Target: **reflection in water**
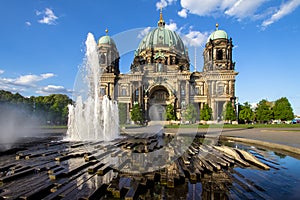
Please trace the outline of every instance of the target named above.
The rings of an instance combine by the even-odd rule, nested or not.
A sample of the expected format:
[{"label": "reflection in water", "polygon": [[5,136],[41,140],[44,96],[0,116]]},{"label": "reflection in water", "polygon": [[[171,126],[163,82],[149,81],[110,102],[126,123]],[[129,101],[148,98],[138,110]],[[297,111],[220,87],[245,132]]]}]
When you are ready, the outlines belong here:
[{"label": "reflection in water", "polygon": [[225,171],[221,171],[217,173],[207,174],[205,174],[204,177],[201,178],[202,188],[202,196],[201,194],[202,199],[218,199],[222,200],[224,199],[228,199],[228,188],[230,188],[232,183],[231,184],[231,180],[227,173],[223,172]]},{"label": "reflection in water", "polygon": [[[299,197],[300,179],[299,160],[281,153],[280,154],[260,148],[234,143],[226,142],[227,146],[245,150],[270,167],[270,170],[263,170],[254,166],[246,167],[238,163],[210,172],[206,170],[198,171],[191,166],[196,160],[199,164],[201,160],[188,158],[191,154],[186,153],[184,157],[174,163],[164,168],[145,173],[128,173],[132,169],[141,170],[150,163],[146,156],[139,157],[139,147],[152,146],[144,143],[143,139],[138,141],[143,143],[128,150],[117,148],[112,143],[102,142],[89,143],[89,148],[86,143],[62,142],[43,144],[39,144],[17,152],[17,161],[14,154],[1,156],[0,171],[0,199],[9,197],[13,199],[26,198],[32,193],[37,194],[41,197],[72,199],[86,198],[91,200],[95,195],[98,199],[125,198],[138,197],[142,199],[274,199],[295,198]],[[153,164],[155,165],[164,160],[172,160],[177,150],[169,148],[168,157],[164,157],[154,150],[153,154],[156,159]],[[209,149],[209,145],[204,146],[202,138],[197,138],[192,142],[194,146],[199,146],[204,149]],[[28,173],[16,178],[5,179],[19,172],[24,172],[34,169]],[[163,145],[168,144],[168,139],[163,139]],[[50,188],[47,192],[40,188]],[[212,159],[211,154],[207,153],[208,158]],[[130,144],[129,140],[123,145]],[[114,144],[120,144],[116,140]],[[186,164],[189,160],[191,164]],[[49,180],[50,176],[54,180]],[[91,173],[90,168],[94,169]]]}]

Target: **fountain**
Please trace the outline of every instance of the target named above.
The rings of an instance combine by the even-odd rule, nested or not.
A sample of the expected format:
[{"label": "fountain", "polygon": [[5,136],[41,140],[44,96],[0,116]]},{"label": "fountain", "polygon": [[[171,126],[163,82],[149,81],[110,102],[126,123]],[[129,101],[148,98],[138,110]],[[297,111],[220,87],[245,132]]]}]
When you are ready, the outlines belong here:
[{"label": "fountain", "polygon": [[69,114],[68,123],[67,140],[78,141],[91,141],[98,140],[111,141],[119,136],[119,124],[118,107],[116,101],[112,101],[106,96],[101,96],[99,85],[101,76],[104,70],[99,67],[99,60],[97,50],[97,46],[93,34],[89,33],[85,42],[86,48],[85,60],[82,72],[87,72],[82,74],[81,75],[88,88],[84,92],[77,96],[75,105],[69,105]]}]

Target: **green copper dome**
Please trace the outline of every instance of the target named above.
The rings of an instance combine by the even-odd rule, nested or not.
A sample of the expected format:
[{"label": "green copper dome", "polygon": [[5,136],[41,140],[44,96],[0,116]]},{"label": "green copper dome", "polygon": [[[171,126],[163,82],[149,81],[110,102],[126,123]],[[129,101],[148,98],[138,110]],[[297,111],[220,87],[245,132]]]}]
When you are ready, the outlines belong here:
[{"label": "green copper dome", "polygon": [[106,35],[101,37],[98,41],[98,45],[105,44],[112,45],[116,46],[116,45],[114,41],[111,37],[107,35],[108,34],[108,30],[107,29],[105,30],[106,34]]},{"label": "green copper dome", "polygon": [[162,26],[163,27],[158,27],[153,30],[146,35],[142,40],[139,45],[138,49],[138,53],[146,49],[149,49],[161,47],[171,48],[172,47],[181,52],[185,53],[185,47],[182,40],[181,39],[177,33],[168,29]]},{"label": "green copper dome", "polygon": [[145,36],[141,41],[136,52],[138,54],[144,50],[148,49],[161,48],[168,48],[172,49],[177,52],[184,55],[187,54],[186,51],[184,44],[182,40],[178,34],[174,31],[168,30],[170,29],[165,28],[165,23],[162,16],[162,10],[160,13],[160,19],[158,22],[158,27],[154,29]]},{"label": "green copper dome", "polygon": [[222,39],[228,39],[228,36],[226,32],[222,30],[218,30],[218,24],[216,24],[216,29],[213,33],[212,32],[208,38],[207,42],[211,41],[209,40]]}]

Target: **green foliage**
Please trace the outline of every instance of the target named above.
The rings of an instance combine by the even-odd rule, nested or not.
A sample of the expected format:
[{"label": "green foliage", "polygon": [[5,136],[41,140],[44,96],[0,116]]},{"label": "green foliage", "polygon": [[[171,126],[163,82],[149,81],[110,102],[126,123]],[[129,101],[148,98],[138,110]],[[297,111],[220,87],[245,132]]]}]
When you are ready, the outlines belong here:
[{"label": "green foliage", "polygon": [[235,111],[232,105],[232,102],[227,102],[225,109],[225,111],[223,113],[223,119],[226,120],[232,121],[236,120],[236,116]]},{"label": "green foliage", "polygon": [[254,113],[252,109],[251,108],[250,104],[247,102],[245,102],[243,106],[242,104],[240,107],[239,115],[239,119],[245,121],[243,122],[248,123],[249,121],[253,121],[254,119]]},{"label": "green foliage", "polygon": [[8,91],[0,90],[0,104],[3,106],[11,106],[19,109],[24,111],[29,117],[38,119],[41,124],[47,124],[48,121],[50,124],[59,125],[67,125],[68,110],[67,105],[72,103],[72,100],[68,96],[60,94],[52,94],[48,96],[40,96],[36,97],[32,96],[29,98],[24,97],[18,93],[14,94]]},{"label": "green foliage", "polygon": [[119,123],[121,124],[125,124],[127,121],[127,108],[126,103],[118,103],[119,115]]},{"label": "green foliage", "polygon": [[272,118],[272,113],[273,115],[271,108],[271,107],[268,102],[264,99],[259,102],[255,111],[256,120],[260,122],[260,123],[264,123],[270,121]]},{"label": "green foliage", "polygon": [[279,120],[284,120],[282,121],[288,120],[292,120],[294,117],[293,109],[292,109],[291,105],[286,97],[283,97],[275,101],[275,104],[273,108],[274,119]]},{"label": "green foliage", "polygon": [[131,120],[135,122],[136,123],[143,123],[143,117],[142,110],[140,108],[139,104],[135,104],[132,109],[131,114]]},{"label": "green foliage", "polygon": [[192,104],[188,104],[186,108],[185,115],[184,113],[185,120],[189,121],[190,122],[195,123],[197,115],[197,112],[195,106]]},{"label": "green foliage", "polygon": [[206,121],[211,120],[212,116],[212,109],[207,105],[209,104],[204,104],[204,105],[200,112],[200,120],[202,120]]},{"label": "green foliage", "polygon": [[170,105],[167,105],[166,112],[166,117],[167,121],[174,120],[176,120],[176,115],[174,107],[172,104],[168,104]]}]

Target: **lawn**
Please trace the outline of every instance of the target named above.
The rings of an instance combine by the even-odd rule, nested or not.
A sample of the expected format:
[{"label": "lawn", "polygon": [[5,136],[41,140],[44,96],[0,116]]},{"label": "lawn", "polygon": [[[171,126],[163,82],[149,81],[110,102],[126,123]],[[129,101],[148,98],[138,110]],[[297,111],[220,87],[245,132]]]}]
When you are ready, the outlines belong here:
[{"label": "lawn", "polygon": [[203,128],[217,128],[221,127],[226,128],[242,128],[246,129],[255,128],[300,128],[300,124],[221,124],[203,125],[192,124],[190,125],[166,125],[165,128]]}]

